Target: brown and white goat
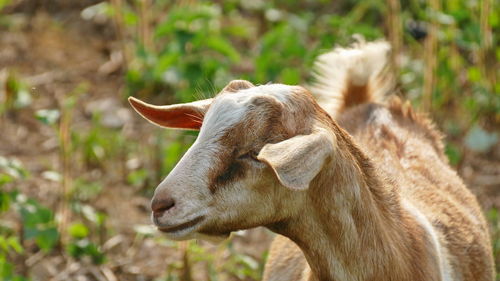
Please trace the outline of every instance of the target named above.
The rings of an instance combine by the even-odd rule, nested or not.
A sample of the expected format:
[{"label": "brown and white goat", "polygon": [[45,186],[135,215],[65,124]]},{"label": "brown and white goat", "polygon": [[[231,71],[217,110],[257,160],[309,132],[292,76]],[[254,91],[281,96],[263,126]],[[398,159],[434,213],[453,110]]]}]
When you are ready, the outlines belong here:
[{"label": "brown and white goat", "polygon": [[200,130],[197,140],[156,190],[152,202],[154,224],[169,237],[178,240],[197,238],[226,238],[232,231],[264,226],[279,234],[272,245],[263,280],[310,280],[435,281],[439,280],[492,281],[494,273],[488,228],[476,200],[447,162],[440,136],[429,120],[395,98],[383,101],[391,81],[384,71],[388,47],[385,42],[364,44],[352,49],[337,49],[318,60],[318,82],[314,88],[320,105],[304,87],[275,84],[256,86],[246,81],[232,81],[215,98],[191,103],[156,107],[130,97],[131,105],[149,121],[163,127]]}]

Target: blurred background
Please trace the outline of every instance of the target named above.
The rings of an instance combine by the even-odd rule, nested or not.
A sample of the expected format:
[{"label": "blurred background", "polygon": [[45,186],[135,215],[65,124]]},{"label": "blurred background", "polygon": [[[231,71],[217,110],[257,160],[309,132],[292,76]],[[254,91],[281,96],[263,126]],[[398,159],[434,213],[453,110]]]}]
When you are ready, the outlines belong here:
[{"label": "blurred background", "polygon": [[229,240],[217,246],[198,241],[176,243],[166,239],[150,225],[149,202],[154,189],[196,137],[196,133],[181,133],[152,126],[133,113],[125,100],[130,94],[156,104],[185,102],[213,95],[232,79],[243,78],[257,84],[272,82],[307,85],[311,80],[311,68],[315,57],[337,45],[348,45],[360,37],[370,40],[385,38],[393,45],[392,59],[399,79],[399,93],[421,110],[427,111],[446,136],[446,152],[451,163],[478,197],[490,224],[498,272],[500,259],[500,112],[499,57],[500,6],[496,0],[369,0],[365,1],[343,0],[270,1],[258,0],[201,1],[133,0],[0,0],[0,280],[207,280],[260,280],[268,246],[273,234],[263,229],[238,232]]}]

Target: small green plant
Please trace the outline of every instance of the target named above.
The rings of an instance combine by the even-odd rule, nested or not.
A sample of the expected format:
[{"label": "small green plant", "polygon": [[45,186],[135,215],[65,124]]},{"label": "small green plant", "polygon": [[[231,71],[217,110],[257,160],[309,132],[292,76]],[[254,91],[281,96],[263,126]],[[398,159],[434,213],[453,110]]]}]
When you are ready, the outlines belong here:
[{"label": "small green plant", "polygon": [[[230,239],[214,249],[210,250],[200,244],[196,241],[189,241],[177,243],[176,247],[183,252],[184,257],[182,262],[170,264],[167,271],[167,280],[179,280],[180,276],[185,276],[193,266],[193,264],[204,263],[206,268],[207,280],[212,281],[224,280],[236,278],[238,280],[260,280],[263,272],[265,259],[256,260],[251,256],[236,252]],[[227,251],[227,254],[221,255],[221,253]]]},{"label": "small green plant", "polygon": [[[23,281],[27,279],[15,273],[14,268],[14,264],[8,260],[9,257],[13,252],[17,254],[22,254],[24,250],[19,240],[19,236],[15,233],[13,229],[3,224],[0,219],[0,278],[4,280]],[[12,194],[7,192],[3,190],[0,190],[0,215],[1,215],[9,210],[12,202]],[[8,182],[13,181],[12,176],[2,173],[0,173],[2,176],[2,180],[0,183],[0,189]]]},{"label": "small green plant", "polygon": [[191,144],[195,139],[196,133],[185,132],[173,138],[173,140],[168,142],[164,142],[165,133],[159,133],[157,141],[160,149],[160,154],[162,157],[159,177],[162,177],[167,174],[173,169],[180,158],[189,148]]},{"label": "small green plant", "polygon": [[[18,75],[13,71],[5,69],[1,69],[0,72],[0,114],[13,110],[18,109],[24,108],[30,105],[32,100],[31,95],[28,90],[28,85],[20,79]],[[0,11],[2,7],[1,0],[0,1]]]},{"label": "small green plant", "polygon": [[0,280],[24,281],[28,279],[16,273],[14,265],[9,259],[12,255],[20,255],[24,254],[24,249],[19,237],[22,237],[25,242],[33,241],[43,251],[48,252],[53,249],[58,240],[58,235],[54,228],[55,223],[51,211],[45,208],[32,199],[28,199],[17,191],[14,187],[9,190],[5,187],[9,184],[14,184],[16,180],[27,178],[28,174],[19,161],[0,157],[0,215],[17,210],[21,217],[23,234],[17,233],[9,224],[5,224],[3,219],[0,220]]},{"label": "small green plant", "polygon": [[114,163],[118,161],[119,157],[126,149],[123,137],[119,130],[112,129],[104,127],[101,123],[101,114],[95,112],[92,116],[92,127],[87,131],[73,131],[71,141],[75,147],[72,152],[81,153],[83,162],[89,167],[99,167],[104,168],[105,164]]},{"label": "small green plant", "polygon": [[142,187],[147,181],[149,174],[148,176],[148,171],[144,169],[140,169],[132,171],[127,175],[127,183],[133,186],[135,186]]},{"label": "small green plant", "polygon": [[89,239],[89,230],[85,224],[81,223],[74,223],[69,226],[68,231],[71,238],[70,243],[66,246],[66,250],[73,258],[80,259],[86,257],[90,258],[94,264],[101,264],[105,262],[105,255],[96,244],[92,243]]},{"label": "small green plant", "polygon": [[35,200],[26,198],[23,194],[16,194],[15,199],[16,197],[17,208],[21,216],[21,220],[23,225],[23,235],[26,240],[33,240],[40,249],[46,252],[50,252],[55,247],[59,240],[59,233],[57,229],[57,225],[55,221],[53,212],[49,209],[43,206]]},{"label": "small green plant", "polygon": [[10,159],[0,156],[0,186],[9,183],[13,182],[14,180],[27,178],[29,175],[28,171],[22,166],[21,162],[16,159]]},{"label": "small green plant", "polygon": [[197,92],[210,95],[217,88],[223,87],[227,80],[231,78],[230,67],[242,60],[239,52],[235,49],[228,33],[221,21],[221,9],[217,5],[202,3],[190,5],[175,5],[171,6],[167,15],[153,30],[154,38],[154,48],[140,44],[136,46],[136,58],[131,62],[126,76],[130,93],[139,93],[140,95],[163,94],[173,95],[177,101],[185,102],[194,100],[193,89],[197,89]]},{"label": "small green plant", "polygon": [[76,201],[83,202],[87,202],[91,200],[96,198],[102,191],[103,187],[100,182],[91,182],[84,179],[76,179],[73,184],[72,191],[71,189],[70,196],[71,200]]},{"label": "small green plant", "polygon": [[[97,245],[97,250],[100,251],[100,247],[104,242],[106,238],[107,230],[106,225],[107,215],[104,213],[96,210],[93,206],[88,204],[84,204],[78,200],[71,201],[71,205],[73,212],[81,217],[82,221],[86,221],[84,225],[89,231],[88,237],[84,237],[84,240],[88,240],[89,244],[93,244]],[[73,237],[72,240],[74,242],[77,237]]]},{"label": "small green plant", "polygon": [[229,260],[224,264],[223,269],[233,275],[242,280],[249,278],[256,280],[260,279],[260,276],[262,276],[263,270],[263,264],[260,264],[257,260],[252,257],[248,255],[243,254],[234,252],[232,252]]},{"label": "small green plant", "polygon": [[0,276],[2,280],[23,281],[27,280],[26,278],[19,275],[15,274],[13,264],[8,261],[7,258],[10,252],[14,251],[18,254],[22,254],[24,250],[16,236],[6,236],[0,233]]}]

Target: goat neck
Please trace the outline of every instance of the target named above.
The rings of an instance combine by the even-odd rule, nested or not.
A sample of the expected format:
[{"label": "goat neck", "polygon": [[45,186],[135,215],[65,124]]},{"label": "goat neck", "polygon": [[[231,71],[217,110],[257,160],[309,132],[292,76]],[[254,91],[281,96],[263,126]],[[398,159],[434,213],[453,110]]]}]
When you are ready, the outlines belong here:
[{"label": "goat neck", "polygon": [[[310,280],[332,281],[369,280],[438,280],[435,273],[440,271],[431,266],[434,255],[422,227],[417,226],[416,222],[403,208],[393,183],[380,175],[371,162],[356,146],[346,132],[332,121],[330,128],[336,139],[335,149],[319,174],[313,181],[305,197],[303,212],[281,222],[268,226],[274,231],[290,238],[302,249],[311,269]],[[429,266],[417,268],[414,264],[415,259],[429,259]]]}]

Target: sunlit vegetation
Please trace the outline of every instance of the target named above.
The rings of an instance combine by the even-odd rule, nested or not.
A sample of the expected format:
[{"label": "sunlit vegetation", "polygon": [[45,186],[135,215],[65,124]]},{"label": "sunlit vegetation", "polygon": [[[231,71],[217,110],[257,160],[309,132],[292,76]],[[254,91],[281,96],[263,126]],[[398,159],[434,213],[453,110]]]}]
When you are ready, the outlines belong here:
[{"label": "sunlit vegetation", "polygon": [[385,38],[391,42],[393,67],[399,78],[399,94],[410,100],[417,108],[427,111],[446,135],[446,152],[450,160],[480,200],[490,223],[497,268],[500,272],[500,105],[499,62],[500,7],[493,0],[365,1],[257,1],[232,0],[224,1],[110,0],[105,2],[49,0],[0,0],[0,142],[0,280],[78,280],[136,280],[260,280],[271,234],[264,230],[242,233],[217,246],[195,241],[178,243],[167,240],[149,224],[148,201],[156,185],[165,177],[196,137],[196,133],[179,133],[155,128],[133,115],[126,104],[126,97],[132,95],[160,104],[189,101],[214,95],[232,79],[247,79],[258,85],[273,82],[308,85],[311,81],[312,65],[316,57],[336,45],[348,45],[355,41]]}]

